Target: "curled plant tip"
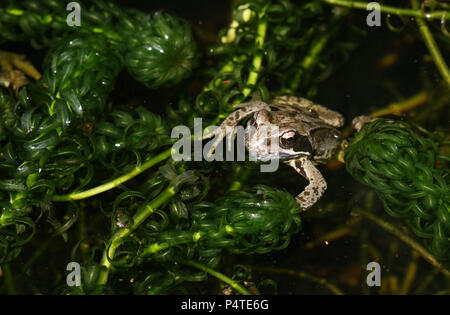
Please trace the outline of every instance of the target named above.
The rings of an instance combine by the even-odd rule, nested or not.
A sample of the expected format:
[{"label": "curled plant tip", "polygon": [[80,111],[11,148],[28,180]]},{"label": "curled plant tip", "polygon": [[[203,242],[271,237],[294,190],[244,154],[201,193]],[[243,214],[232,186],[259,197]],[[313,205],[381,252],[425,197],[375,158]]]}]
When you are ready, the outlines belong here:
[{"label": "curled plant tip", "polygon": [[166,178],[170,181],[172,186],[176,187],[177,191],[182,185],[187,184],[191,184],[191,185],[198,181],[199,177],[194,173],[197,173],[193,170],[189,170],[182,173],[178,175],[176,172],[175,168],[171,164],[167,164],[159,168],[159,172]]},{"label": "curled plant tip", "polygon": [[187,171],[186,171],[176,177],[174,182],[174,186],[178,189],[183,185],[185,184],[189,184],[191,185],[198,181],[199,177],[194,173],[197,173],[193,170],[189,170]]},{"label": "curled plant tip", "polygon": [[450,37],[450,32],[448,28],[448,24],[449,24],[448,20],[450,19],[450,14],[447,15],[447,12],[443,14],[441,20],[441,28],[442,32],[446,37]]},{"label": "curled plant tip", "polygon": [[125,29],[128,51],[125,58],[126,66],[128,70],[135,79],[141,82],[150,88],[155,88],[175,85],[188,76],[197,63],[197,51],[195,42],[193,38],[192,33],[187,23],[164,12],[155,12],[153,16],[143,15],[138,15],[139,22],[132,25],[125,25],[129,29]]},{"label": "curled plant tip", "polygon": [[158,169],[162,176],[163,176],[169,180],[172,181],[174,181],[177,175],[176,171],[173,165],[171,164],[167,164],[162,166]]}]

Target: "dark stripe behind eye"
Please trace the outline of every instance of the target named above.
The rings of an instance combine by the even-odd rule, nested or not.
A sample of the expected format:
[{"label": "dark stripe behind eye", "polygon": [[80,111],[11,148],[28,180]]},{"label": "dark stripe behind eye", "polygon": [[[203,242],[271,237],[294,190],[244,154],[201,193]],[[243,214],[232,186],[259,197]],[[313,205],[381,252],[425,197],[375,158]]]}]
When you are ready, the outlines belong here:
[{"label": "dark stripe behind eye", "polygon": [[297,134],[295,137],[295,142],[293,148],[294,151],[297,152],[307,152],[312,153],[313,150],[310,142],[306,136],[302,136]]}]

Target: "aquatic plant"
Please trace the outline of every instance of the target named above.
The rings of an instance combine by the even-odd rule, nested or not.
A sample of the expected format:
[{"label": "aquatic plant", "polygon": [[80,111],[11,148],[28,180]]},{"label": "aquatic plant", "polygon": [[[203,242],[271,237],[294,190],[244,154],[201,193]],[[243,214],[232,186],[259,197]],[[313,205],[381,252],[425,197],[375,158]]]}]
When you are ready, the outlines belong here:
[{"label": "aquatic plant", "polygon": [[404,221],[415,234],[424,239],[430,249],[438,258],[446,261],[450,259],[449,241],[450,233],[450,214],[448,172],[445,157],[439,154],[439,142],[435,141],[429,133],[422,136],[413,131],[412,127],[404,122],[380,119],[365,126],[351,141],[345,157],[347,171],[361,182],[374,188],[381,199],[386,210],[391,216],[403,218]]},{"label": "aquatic plant", "polygon": [[[202,117],[207,124],[217,124],[233,110],[232,105],[253,99],[267,100],[276,95],[294,94],[316,98],[322,85],[347,64],[366,35],[366,28],[348,23],[355,13],[338,7],[365,8],[361,2],[325,0],[321,1],[253,0],[239,2],[233,7],[232,22],[218,34],[218,44],[204,47],[196,43],[188,22],[167,12],[146,13],[105,1],[81,2],[82,21],[80,26],[68,26],[66,18],[68,11],[56,0],[29,0],[18,3],[10,1],[0,9],[0,42],[24,41],[47,52],[42,68],[42,78],[13,92],[5,88],[0,88],[0,263],[5,276],[4,291],[15,292],[10,263],[22,256],[27,247],[33,247],[33,254],[26,266],[33,263],[55,239],[68,241],[72,248],[70,261],[81,263],[82,285],[74,288],[61,283],[56,292],[69,294],[122,293],[150,294],[204,292],[202,285],[210,274],[224,282],[226,286],[212,288],[213,292],[236,292],[247,295],[251,290],[250,271],[258,267],[244,266],[241,272],[223,267],[237,255],[249,257],[285,250],[304,225],[302,211],[284,187],[254,184],[255,166],[245,163],[174,162],[171,158],[170,128],[180,124],[193,127],[194,117]],[[449,243],[448,167],[445,160],[445,141],[435,140],[432,134],[419,135],[406,123],[379,120],[364,127],[349,143],[345,156],[347,172],[363,183],[374,188],[388,213],[403,220],[428,248],[425,255],[439,259],[433,265],[448,275]],[[400,18],[414,16],[440,77],[441,85],[423,87],[436,104],[448,104],[448,67],[428,25],[445,19],[448,6],[411,1],[411,8],[399,8],[382,5],[380,10]],[[159,104],[158,111],[150,106],[121,104],[110,98],[122,70],[150,90],[174,89],[179,95],[177,104]],[[418,98],[399,106],[388,107],[386,112],[396,114],[424,103],[420,93]],[[343,292],[319,277],[297,273],[299,277],[323,284],[335,293]],[[191,82],[202,86],[196,93],[189,90]],[[441,48],[448,54],[448,39],[443,38]],[[326,203],[332,208],[340,207],[334,201]],[[388,23],[394,31],[394,21]]]}]

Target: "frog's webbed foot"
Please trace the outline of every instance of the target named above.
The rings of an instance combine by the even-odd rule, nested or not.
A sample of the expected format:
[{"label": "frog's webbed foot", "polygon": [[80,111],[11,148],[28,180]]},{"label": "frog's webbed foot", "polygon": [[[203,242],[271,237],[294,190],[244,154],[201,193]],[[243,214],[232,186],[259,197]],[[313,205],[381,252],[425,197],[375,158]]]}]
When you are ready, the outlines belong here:
[{"label": "frog's webbed foot", "polygon": [[313,112],[322,120],[328,124],[334,127],[342,127],[344,124],[344,120],[343,116],[339,113],[335,111],[329,109],[325,107],[307,99],[301,97],[291,96],[278,96],[273,99],[273,103],[278,103],[298,106],[303,109],[307,109],[308,111]]},{"label": "frog's webbed foot", "polygon": [[242,107],[233,112],[227,117],[223,121],[219,127],[203,136],[202,139],[203,140],[215,137],[215,139],[207,155],[208,157],[212,155],[214,151],[226,135],[229,134],[231,135],[230,140],[233,140],[235,135],[235,128],[241,120],[245,119],[252,114],[261,110],[265,109],[270,111],[270,107],[265,103],[261,101],[255,101],[257,102],[241,103],[243,104],[234,105],[235,108]]},{"label": "frog's webbed foot", "polygon": [[20,87],[28,83],[27,75],[37,80],[42,76],[31,63],[25,60],[25,56],[12,53],[4,51],[0,51],[0,65],[1,69],[0,76],[0,85],[7,87],[11,86],[16,93]]},{"label": "frog's webbed foot", "polygon": [[352,124],[356,131],[359,132],[364,125],[365,124],[373,121],[377,119],[378,118],[366,116],[357,116],[352,120]]},{"label": "frog's webbed foot", "polygon": [[294,160],[289,161],[289,165],[295,169],[299,173],[309,181],[309,184],[305,187],[304,191],[299,194],[295,197],[296,202],[299,204],[304,211],[308,209],[314,205],[322,196],[327,188],[327,184],[324,178],[311,161],[305,158]]}]

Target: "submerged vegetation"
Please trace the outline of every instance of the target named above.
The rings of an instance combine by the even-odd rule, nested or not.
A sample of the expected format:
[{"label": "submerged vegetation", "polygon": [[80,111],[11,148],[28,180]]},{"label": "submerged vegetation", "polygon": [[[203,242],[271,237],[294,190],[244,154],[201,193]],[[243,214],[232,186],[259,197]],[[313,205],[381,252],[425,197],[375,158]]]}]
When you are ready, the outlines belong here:
[{"label": "submerged vegetation", "polygon": [[[0,99],[0,293],[132,294],[385,293],[450,293],[450,218],[448,108],[450,104],[450,72],[446,61],[450,55],[450,2],[414,0],[380,4],[381,26],[368,26],[367,2],[339,0],[233,0],[228,26],[216,33],[170,11],[147,11],[106,1],[80,1],[81,25],[70,26],[67,9],[57,0],[30,0],[8,1],[0,7],[0,36],[1,50]],[[255,162],[172,161],[171,156],[171,129],[179,124],[194,128],[194,117],[203,117],[204,126],[218,124],[234,110],[232,105],[256,99],[266,101],[281,94],[308,97],[344,114],[348,123],[355,115],[392,116],[370,122],[356,135],[346,128],[344,135],[349,137],[343,163],[334,160],[325,165],[328,190],[323,200],[304,213],[292,197],[304,183],[283,166],[276,173],[261,173]],[[46,51],[40,73],[14,51],[16,42],[25,43],[30,51]],[[382,265],[382,287],[366,287],[367,263],[374,261]],[[80,286],[67,286],[65,264],[79,262],[82,277]],[[145,102],[126,90],[133,86],[154,98]]]}]

